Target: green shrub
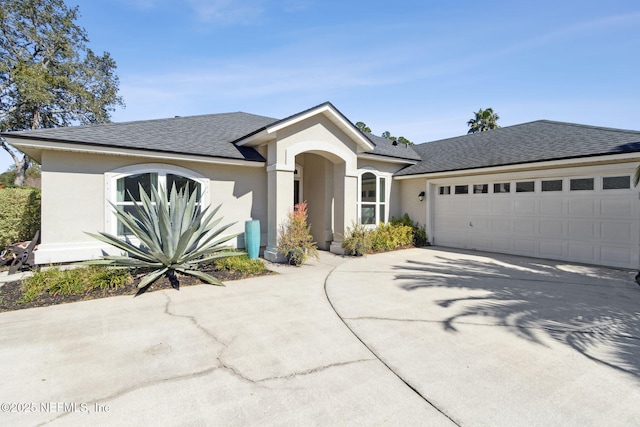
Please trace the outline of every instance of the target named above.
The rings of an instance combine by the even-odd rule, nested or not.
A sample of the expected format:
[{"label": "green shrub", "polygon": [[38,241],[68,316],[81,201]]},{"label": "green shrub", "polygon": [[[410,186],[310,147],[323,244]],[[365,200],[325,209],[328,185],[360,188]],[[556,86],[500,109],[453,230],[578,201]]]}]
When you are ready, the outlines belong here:
[{"label": "green shrub", "polygon": [[359,256],[373,252],[383,252],[413,245],[417,247],[428,245],[427,237],[425,228],[421,227],[410,219],[409,215],[405,213],[401,218],[394,218],[387,224],[380,224],[376,229],[368,229],[364,225],[354,224],[351,228],[347,228],[347,232],[342,245],[346,255]]},{"label": "green shrub", "polygon": [[390,222],[390,223],[394,225],[403,225],[413,227],[414,225],[413,221],[411,219],[407,213],[405,213],[402,217],[398,218],[393,216]]},{"label": "green shrub", "polygon": [[133,278],[127,269],[111,269],[99,266],[91,266],[91,267],[61,270],[58,267],[35,271],[33,276],[25,279],[22,285],[23,295],[22,302],[30,302],[36,299],[41,295],[47,293],[51,295],[77,295],[86,293],[96,289],[124,288],[128,284],[133,283]]},{"label": "green shrub", "polygon": [[402,247],[412,245],[413,241],[413,231],[412,227],[404,225],[395,225],[391,223],[381,224],[373,231],[371,238],[371,247],[374,252],[381,252],[393,250]]},{"label": "green shrub", "polygon": [[415,226],[413,229],[413,242],[414,246],[418,247],[422,247],[430,245],[429,244],[425,227],[421,227]]},{"label": "green shrub", "polygon": [[243,255],[219,259],[214,261],[215,268],[219,270],[232,271],[236,271],[245,274],[261,274],[266,268],[262,261],[258,259],[251,260],[247,254]]},{"label": "green shrub", "polygon": [[30,240],[34,237],[35,232],[40,229],[40,208],[41,202],[39,190],[31,188],[9,188],[0,190],[0,248],[3,248],[12,243]]},{"label": "green shrub", "polygon": [[398,218],[394,217],[391,220],[391,224],[396,225],[401,225],[408,226],[412,228],[413,238],[412,244],[417,247],[422,247],[428,245],[428,240],[425,227],[413,222],[406,212],[402,217]]},{"label": "green shrub", "polygon": [[341,247],[345,250],[345,255],[356,256],[361,256],[371,252],[371,237],[372,231],[366,229],[362,224],[353,224],[353,227],[347,229],[347,233]]}]

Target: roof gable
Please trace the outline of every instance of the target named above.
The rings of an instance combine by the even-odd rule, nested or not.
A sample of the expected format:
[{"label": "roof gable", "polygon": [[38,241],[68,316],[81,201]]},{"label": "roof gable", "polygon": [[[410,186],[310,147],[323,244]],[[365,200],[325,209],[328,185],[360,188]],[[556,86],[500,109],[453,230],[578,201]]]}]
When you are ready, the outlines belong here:
[{"label": "roof gable", "polygon": [[374,151],[375,145],[368,136],[355,127],[342,113],[329,102],[321,104],[265,126],[234,141],[237,146],[253,146],[260,145],[273,138],[278,131],[301,122],[317,115],[324,115],[354,141],[361,151]]},{"label": "roof gable", "polygon": [[484,132],[415,145],[414,150],[422,159],[418,164],[410,166],[397,173],[398,176],[462,170],[556,160],[626,153],[640,152],[640,132],[543,120],[491,130]]}]

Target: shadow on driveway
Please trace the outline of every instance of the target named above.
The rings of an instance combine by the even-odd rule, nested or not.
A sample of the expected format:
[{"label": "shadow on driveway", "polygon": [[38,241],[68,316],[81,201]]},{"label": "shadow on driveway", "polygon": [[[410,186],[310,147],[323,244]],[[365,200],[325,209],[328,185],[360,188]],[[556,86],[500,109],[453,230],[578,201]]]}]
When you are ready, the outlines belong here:
[{"label": "shadow on driveway", "polygon": [[479,316],[492,319],[520,338],[542,345],[545,345],[538,337],[540,332],[573,349],[589,359],[640,379],[640,289],[633,279],[634,271],[619,270],[500,255],[483,256],[472,252],[462,259],[454,255],[465,252],[449,252],[439,248],[438,255],[430,257],[427,263],[413,258],[394,266],[395,279],[402,282],[401,288],[411,291],[427,288],[456,288],[478,291],[468,295],[435,301],[438,306],[461,308],[441,323],[446,331],[457,332],[456,324],[463,323]]}]

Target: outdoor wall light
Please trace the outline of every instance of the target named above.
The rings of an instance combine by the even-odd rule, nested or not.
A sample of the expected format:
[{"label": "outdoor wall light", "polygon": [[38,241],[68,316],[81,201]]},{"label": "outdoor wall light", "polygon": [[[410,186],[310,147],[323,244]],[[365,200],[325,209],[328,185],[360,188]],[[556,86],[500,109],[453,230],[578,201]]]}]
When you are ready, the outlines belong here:
[{"label": "outdoor wall light", "polygon": [[425,192],[423,191],[419,193],[418,197],[419,201],[423,201],[425,196]]}]

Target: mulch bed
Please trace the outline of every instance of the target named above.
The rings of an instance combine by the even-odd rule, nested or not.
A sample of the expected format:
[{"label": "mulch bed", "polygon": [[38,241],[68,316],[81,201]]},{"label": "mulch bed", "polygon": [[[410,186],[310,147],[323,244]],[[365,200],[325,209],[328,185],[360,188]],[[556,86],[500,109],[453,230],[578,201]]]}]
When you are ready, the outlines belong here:
[{"label": "mulch bed", "polygon": [[[134,282],[122,288],[110,289],[96,289],[84,294],[76,295],[56,295],[46,294],[42,295],[37,299],[28,303],[21,303],[19,302],[23,295],[21,288],[21,282],[12,282],[4,284],[0,289],[0,312],[61,304],[80,301],[124,295],[136,296],[138,290],[137,285],[142,277],[134,277]],[[260,274],[244,274],[239,272],[214,270],[206,272],[221,280],[224,283],[235,280],[266,275],[275,274],[271,271],[267,270]],[[167,278],[161,278],[151,285],[146,292],[151,292],[166,289],[173,289]],[[180,287],[204,284],[201,280],[192,276],[184,275],[178,275],[180,284]]]}]

